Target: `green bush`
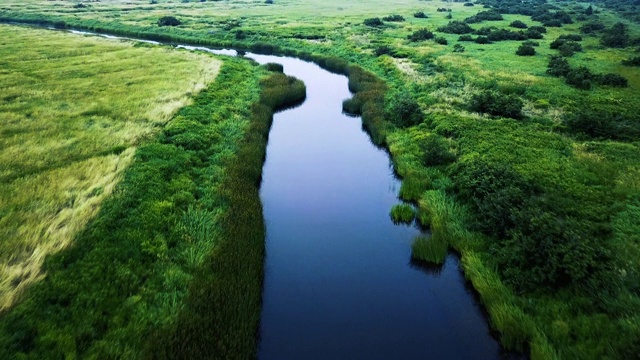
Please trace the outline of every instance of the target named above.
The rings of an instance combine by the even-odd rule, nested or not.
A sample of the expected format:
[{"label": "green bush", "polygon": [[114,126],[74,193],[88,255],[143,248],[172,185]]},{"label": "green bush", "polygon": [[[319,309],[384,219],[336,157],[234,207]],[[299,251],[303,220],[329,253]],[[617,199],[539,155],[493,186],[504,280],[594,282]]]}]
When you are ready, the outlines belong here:
[{"label": "green bush", "polygon": [[528,28],[528,25],[525,23],[519,20],[516,20],[510,23],[510,27],[518,28],[520,29],[524,29]]},{"label": "green bush", "polygon": [[449,144],[445,139],[437,135],[430,135],[425,138],[420,140],[418,144],[423,154],[422,161],[425,166],[434,166],[447,165],[455,161],[456,157],[449,149]]},{"label": "green bush", "polygon": [[606,86],[617,87],[628,87],[628,80],[622,76],[618,74],[613,73],[609,73],[595,76],[595,80],[598,84]]},{"label": "green bush", "polygon": [[464,34],[471,33],[474,31],[469,25],[464,22],[460,21],[451,21],[446,25],[438,28],[438,31],[446,33],[457,34]]},{"label": "green bush", "polygon": [[443,37],[435,37],[434,40],[437,43],[441,45],[447,45],[448,43],[447,39]]},{"label": "green bush", "polygon": [[586,90],[591,89],[594,76],[588,68],[584,66],[579,67],[571,70],[565,75],[565,82],[569,85],[579,89]]},{"label": "green bush", "polygon": [[498,12],[494,10],[490,10],[486,11],[482,11],[473,16],[469,17],[464,20],[465,23],[478,23],[484,21],[499,21],[503,20],[503,19],[502,15]]},{"label": "green bush", "polygon": [[516,119],[520,119],[522,115],[521,111],[524,104],[516,94],[505,94],[492,90],[486,90],[472,96],[469,110],[477,112],[484,113],[496,116],[508,117]]},{"label": "green bush", "polygon": [[398,127],[403,128],[417,125],[423,121],[423,114],[419,105],[412,94],[407,91],[398,91],[389,96],[386,100],[385,114],[387,119],[393,124]]},{"label": "green bush", "polygon": [[636,66],[636,67],[640,66],[640,56],[637,56],[632,58],[624,60],[621,63],[626,66]]},{"label": "green bush", "polygon": [[278,72],[283,73],[284,68],[282,64],[276,63],[268,63],[263,65],[266,70],[273,72]]},{"label": "green bush", "polygon": [[405,20],[405,18],[403,16],[399,15],[395,14],[397,15],[390,15],[382,18],[383,21],[396,22],[404,22]]},{"label": "green bush", "polygon": [[517,50],[516,53],[516,55],[521,56],[532,56],[536,54],[535,48],[529,45],[521,44]]},{"label": "green bush", "polygon": [[567,60],[560,56],[551,56],[546,73],[552,76],[558,77],[562,77],[567,75],[571,70],[570,66]]},{"label": "green bush", "polygon": [[410,35],[409,34],[407,38],[412,42],[415,42],[427,40],[434,38],[434,34],[426,28],[422,28],[414,32]]},{"label": "green bush", "polygon": [[420,11],[421,12],[417,12],[412,15],[416,18],[428,18],[428,17],[424,12]]},{"label": "green bush", "polygon": [[607,47],[618,48],[623,48],[629,45],[630,39],[628,28],[625,24],[619,22],[615,24],[609,29],[604,34],[601,39],[601,44]]},{"label": "green bush", "polygon": [[172,16],[165,16],[160,18],[157,22],[158,26],[177,26],[181,25],[181,21],[180,21],[176,18]]},{"label": "green bush", "polygon": [[379,27],[384,25],[383,21],[379,18],[375,17],[377,18],[368,18],[363,21],[364,25],[372,27]]}]

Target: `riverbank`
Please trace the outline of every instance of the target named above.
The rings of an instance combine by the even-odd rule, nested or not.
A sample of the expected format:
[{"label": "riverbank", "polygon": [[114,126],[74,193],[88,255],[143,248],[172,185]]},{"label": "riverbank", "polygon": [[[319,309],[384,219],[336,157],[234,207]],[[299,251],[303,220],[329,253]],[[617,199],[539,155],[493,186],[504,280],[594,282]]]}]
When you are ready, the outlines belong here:
[{"label": "riverbank", "polygon": [[[227,58],[214,84],[205,89],[193,99],[193,104],[182,108],[155,139],[142,142],[135,153],[132,165],[123,173],[123,179],[103,205],[99,213],[75,239],[72,247],[47,258],[44,266],[47,276],[29,288],[21,302],[3,314],[0,324],[0,357],[10,359],[23,355],[35,358],[67,357],[140,358],[147,356],[239,357],[246,358],[255,353],[255,335],[259,319],[264,241],[264,231],[258,188],[266,138],[273,111],[279,106],[304,97],[304,85],[278,73],[268,75],[265,70],[243,59]],[[202,337],[218,339],[213,343]]]}]

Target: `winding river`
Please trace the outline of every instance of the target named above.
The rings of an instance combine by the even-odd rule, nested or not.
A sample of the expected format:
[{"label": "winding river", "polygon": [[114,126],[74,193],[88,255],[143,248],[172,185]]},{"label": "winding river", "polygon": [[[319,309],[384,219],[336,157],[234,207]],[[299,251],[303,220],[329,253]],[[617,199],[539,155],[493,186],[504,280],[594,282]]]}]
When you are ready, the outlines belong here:
[{"label": "winding river", "polygon": [[[341,112],[342,101],[350,96],[346,77],[328,72],[314,64],[293,58],[245,54],[260,63],[276,62],[283,65],[286,73],[303,80],[307,87],[307,97],[303,105],[276,114],[269,138],[261,192],[267,229],[265,274],[258,358],[263,359],[492,359],[509,357],[491,335],[486,319],[472,292],[466,287],[455,257],[449,256],[441,269],[436,270],[424,268],[411,262],[411,241],[420,231],[414,227],[393,225],[389,217],[389,210],[396,202],[400,183],[394,176],[388,154],[373,145],[361,126],[360,118],[347,116]],[[190,49],[205,50],[219,54],[236,55],[234,50],[211,50],[197,47],[181,46]]]}]

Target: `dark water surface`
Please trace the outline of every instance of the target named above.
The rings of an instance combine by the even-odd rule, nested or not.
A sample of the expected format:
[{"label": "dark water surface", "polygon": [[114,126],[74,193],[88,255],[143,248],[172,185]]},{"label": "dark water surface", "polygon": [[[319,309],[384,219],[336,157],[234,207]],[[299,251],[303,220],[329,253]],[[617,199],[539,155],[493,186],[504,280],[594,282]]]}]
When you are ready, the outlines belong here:
[{"label": "dark water surface", "polygon": [[[342,100],[350,97],[346,77],[329,73],[313,64],[292,58],[246,54],[260,63],[275,62],[283,64],[286,73],[304,81],[307,87],[307,99],[301,106],[276,114],[269,138],[261,192],[267,229],[265,276],[258,357],[265,360],[317,359],[496,359],[505,357],[497,341],[490,335],[488,325],[472,293],[466,287],[455,257],[449,256],[444,266],[437,272],[411,263],[410,244],[419,231],[413,227],[393,225],[388,214],[391,207],[398,202],[399,183],[393,174],[388,155],[373,145],[361,127],[361,118],[344,116],[341,111]],[[211,50],[199,47],[179,46],[233,56],[234,50]]]},{"label": "dark water surface", "polygon": [[250,54],[259,63],[276,62],[284,65],[285,73],[303,80],[307,87],[307,100],[299,107],[276,114],[269,138],[261,194],[267,228],[265,276],[259,359],[495,359],[500,357],[500,345],[490,336],[488,325],[472,295],[466,288],[455,258],[449,257],[443,269],[437,275],[411,265],[409,244],[419,231],[412,227],[394,225],[389,219],[389,210],[397,202],[399,183],[394,176],[387,153],[375,147],[361,127],[361,119],[342,115],[341,106],[343,100],[350,97],[346,77],[329,73],[315,65],[296,59]]}]

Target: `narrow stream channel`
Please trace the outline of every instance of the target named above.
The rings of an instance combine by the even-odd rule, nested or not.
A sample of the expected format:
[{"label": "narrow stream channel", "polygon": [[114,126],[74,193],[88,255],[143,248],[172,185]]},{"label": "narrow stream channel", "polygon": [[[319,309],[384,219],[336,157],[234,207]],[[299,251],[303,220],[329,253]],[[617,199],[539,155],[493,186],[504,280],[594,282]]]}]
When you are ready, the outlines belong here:
[{"label": "narrow stream channel", "polygon": [[[456,258],[450,255],[441,270],[430,270],[412,263],[410,247],[413,237],[420,232],[414,227],[393,225],[389,217],[389,210],[396,202],[400,183],[394,176],[387,153],[375,147],[361,127],[361,118],[345,116],[341,110],[342,101],[350,96],[346,77],[330,73],[313,64],[294,58],[245,54],[260,63],[276,62],[283,65],[286,73],[303,80],[307,87],[307,99],[301,106],[276,114],[269,138],[261,192],[267,229],[265,275],[258,359],[496,359],[506,357],[497,341],[491,336],[487,322],[471,291],[466,287]],[[234,55],[234,50],[211,50],[199,47],[179,46],[189,49],[206,50],[217,54]]]}]

